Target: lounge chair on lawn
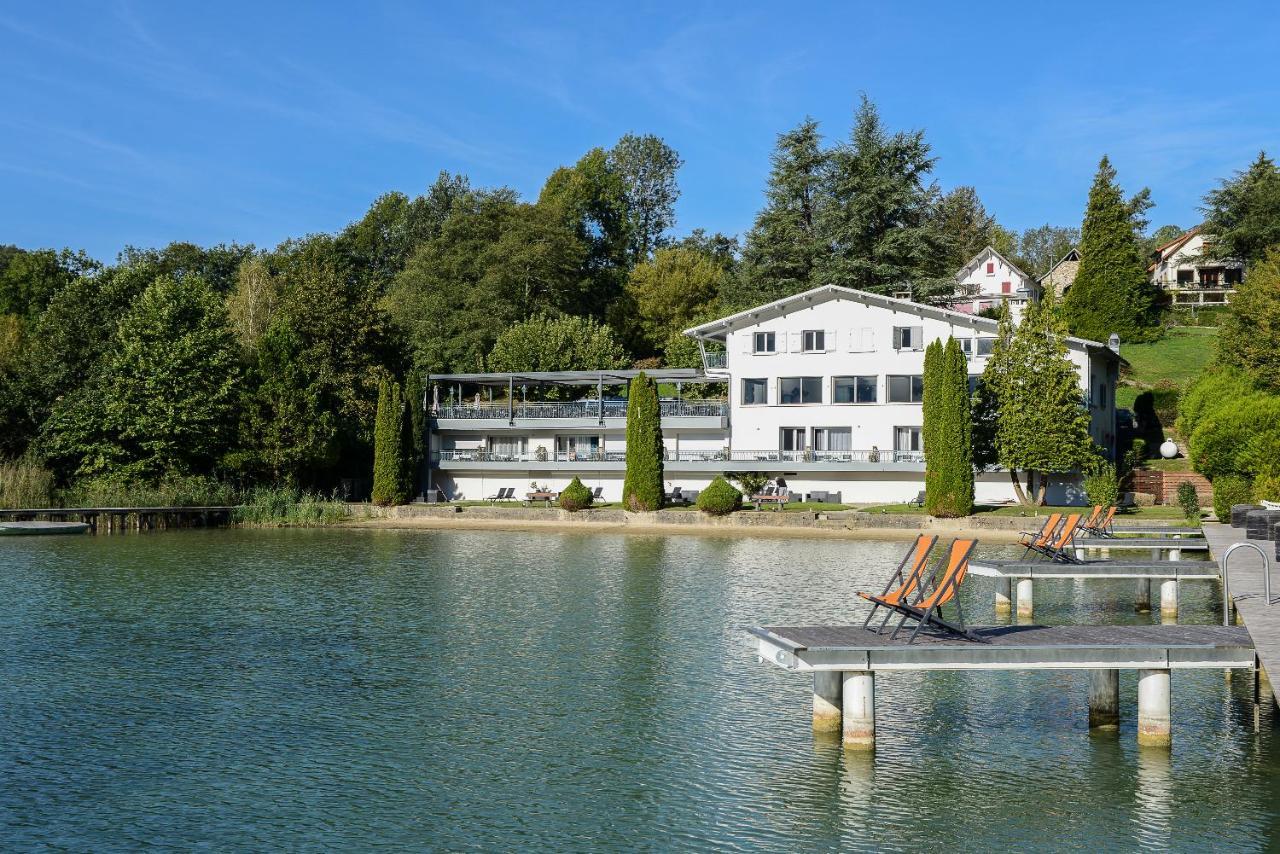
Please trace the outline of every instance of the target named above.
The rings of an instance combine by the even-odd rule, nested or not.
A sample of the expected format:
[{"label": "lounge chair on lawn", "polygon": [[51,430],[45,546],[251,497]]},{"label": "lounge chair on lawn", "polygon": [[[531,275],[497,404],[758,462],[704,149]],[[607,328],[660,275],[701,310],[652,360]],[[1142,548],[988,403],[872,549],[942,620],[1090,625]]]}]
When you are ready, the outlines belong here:
[{"label": "lounge chair on lawn", "polygon": [[[977,544],[976,540],[956,539],[936,563],[933,575],[920,589],[920,594],[911,602],[901,602],[891,603],[882,599],[873,600],[902,615],[900,620],[891,637],[895,638],[909,620],[914,620],[916,624],[907,642],[912,644],[922,628],[927,625],[961,635],[972,640],[983,640],[965,627],[962,609],[956,595],[967,574],[970,556]],[[942,607],[954,602],[955,617],[950,620],[943,617]]]},{"label": "lounge chair on lawn", "polygon": [[1062,513],[1051,513],[1038,532],[1022,531],[1020,537],[1019,544],[1026,548],[1023,557],[1024,561],[1032,551],[1042,554],[1055,535],[1062,518]]},{"label": "lounge chair on lawn", "polygon": [[509,488],[500,488],[495,495],[490,496],[484,499],[492,503],[503,501],[513,500],[515,488],[511,487]]},{"label": "lounge chair on lawn", "polygon": [[926,490],[920,490],[915,498],[906,502],[907,506],[923,507],[926,500]]},{"label": "lounge chair on lawn", "polygon": [[[888,606],[881,603],[906,601],[912,598],[919,598],[918,591],[927,569],[929,555],[938,537],[919,534],[909,550],[898,565],[888,581],[882,593],[878,597],[858,591],[858,596],[874,604],[864,623],[863,628],[868,628],[872,619],[880,608]],[[892,612],[888,611],[876,632],[882,632]]]},{"label": "lounge chair on lawn", "polygon": [[1081,514],[1070,514],[1065,518],[1058,533],[1044,549],[1039,550],[1042,555],[1057,563],[1069,563],[1078,564],[1084,562],[1075,556],[1074,539],[1076,535],[1081,518]]},{"label": "lounge chair on lawn", "polygon": [[1113,506],[1108,508],[1102,516],[1091,524],[1082,525],[1082,529],[1095,536],[1102,537],[1114,537],[1113,522],[1116,511],[1116,507]]},{"label": "lounge chair on lawn", "polygon": [[598,486],[594,488],[592,495],[592,499],[593,503],[601,500],[603,495],[604,487]]}]

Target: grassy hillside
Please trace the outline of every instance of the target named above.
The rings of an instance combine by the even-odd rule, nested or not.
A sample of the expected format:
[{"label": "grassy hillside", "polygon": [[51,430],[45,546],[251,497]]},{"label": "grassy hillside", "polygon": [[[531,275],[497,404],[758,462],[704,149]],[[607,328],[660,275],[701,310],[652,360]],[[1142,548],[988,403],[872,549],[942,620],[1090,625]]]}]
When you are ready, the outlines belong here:
[{"label": "grassy hillside", "polygon": [[1182,386],[1199,373],[1212,357],[1216,344],[1217,329],[1200,327],[1174,327],[1167,330],[1165,337],[1155,343],[1122,345],[1121,353],[1131,366],[1121,376],[1121,387],[1117,390],[1116,401],[1118,406],[1132,409],[1134,400],[1141,391],[1159,387]]}]

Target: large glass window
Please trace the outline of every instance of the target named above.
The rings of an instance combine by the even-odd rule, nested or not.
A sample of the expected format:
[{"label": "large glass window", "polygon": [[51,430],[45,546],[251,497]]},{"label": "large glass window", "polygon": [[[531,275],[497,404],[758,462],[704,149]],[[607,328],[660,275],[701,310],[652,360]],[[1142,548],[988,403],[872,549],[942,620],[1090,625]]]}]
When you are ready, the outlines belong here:
[{"label": "large glass window", "polygon": [[825,334],[823,330],[807,330],[803,332],[803,339],[802,346],[804,352],[825,352]]},{"label": "large glass window", "polygon": [[488,441],[488,451],[491,458],[501,460],[519,460],[527,451],[527,437],[501,436],[489,436]]},{"label": "large glass window", "polygon": [[593,460],[602,458],[603,439],[598,435],[557,435],[555,441],[557,454],[563,459],[576,460]]},{"label": "large glass window", "polygon": [[899,452],[922,452],[921,428],[913,426],[895,428],[895,450]]},{"label": "large glass window", "polygon": [[877,376],[872,376],[833,377],[833,402],[838,404],[843,403],[877,403]]},{"label": "large glass window", "polygon": [[779,403],[784,404],[819,404],[823,402],[822,377],[785,377],[779,379]]},{"label": "large glass window", "polygon": [[776,352],[776,338],[774,332],[755,332],[753,338],[753,352],[758,353],[772,353]]},{"label": "large glass window", "polygon": [[742,390],[742,405],[767,405],[767,381],[763,378],[744,378]]},{"label": "large glass window", "polygon": [[993,337],[978,337],[976,345],[977,355],[980,357],[988,357],[992,354],[995,343],[997,339]]},{"label": "large glass window", "polygon": [[851,434],[851,427],[839,427],[827,428],[814,428],[814,449],[818,451],[848,451],[852,449]]},{"label": "large glass window", "polygon": [[893,403],[921,403],[923,398],[923,377],[918,375],[891,375],[887,377],[888,391],[888,402]]},{"label": "large glass window", "polygon": [[780,432],[781,451],[801,451],[805,450],[806,431],[805,428],[793,427],[783,427]]}]

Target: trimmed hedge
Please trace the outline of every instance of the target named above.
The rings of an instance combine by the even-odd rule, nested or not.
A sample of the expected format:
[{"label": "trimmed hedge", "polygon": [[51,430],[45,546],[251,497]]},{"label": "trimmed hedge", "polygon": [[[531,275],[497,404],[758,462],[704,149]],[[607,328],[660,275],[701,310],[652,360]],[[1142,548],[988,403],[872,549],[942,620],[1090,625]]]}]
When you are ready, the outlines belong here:
[{"label": "trimmed hedge", "polygon": [[1199,498],[1195,487],[1190,481],[1184,481],[1179,484],[1177,492],[1177,499],[1186,519],[1190,522],[1198,522],[1200,517]]},{"label": "trimmed hedge", "polygon": [[592,490],[584,485],[578,477],[574,477],[570,484],[559,494],[558,503],[561,508],[573,512],[588,508],[592,505],[593,499]]},{"label": "trimmed hedge", "polygon": [[742,505],[743,494],[729,483],[723,476],[717,476],[706,488],[699,493],[695,503],[702,512],[717,516],[726,515],[740,509]]},{"label": "trimmed hedge", "polygon": [[1213,501],[1214,512],[1220,522],[1229,523],[1232,505],[1239,504],[1247,504],[1252,502],[1254,491],[1252,483],[1247,479],[1239,476],[1231,475],[1224,475],[1213,480],[1212,484],[1214,492]]},{"label": "trimmed hedge", "polygon": [[642,370],[630,383],[628,397],[626,443],[626,468],[622,498],[623,508],[634,513],[661,510],[664,497],[664,470],[663,461],[664,451],[657,386]]}]

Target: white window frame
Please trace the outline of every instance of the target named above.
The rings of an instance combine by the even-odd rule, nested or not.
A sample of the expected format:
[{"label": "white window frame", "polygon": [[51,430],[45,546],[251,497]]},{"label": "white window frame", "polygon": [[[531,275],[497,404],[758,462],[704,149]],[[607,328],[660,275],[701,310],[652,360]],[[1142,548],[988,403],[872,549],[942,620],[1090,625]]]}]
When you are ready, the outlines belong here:
[{"label": "white window frame", "polygon": [[802,330],[802,339],[801,352],[806,353],[822,353],[827,351],[827,347],[826,334],[825,330]]},{"label": "white window frame", "polygon": [[[818,380],[818,391],[820,398],[825,398],[823,377],[817,376],[787,376],[778,378],[778,404],[788,406],[814,406],[823,404],[825,400],[809,401],[804,400],[805,380]],[[800,383],[799,387],[801,399],[797,402],[784,402],[782,382],[787,380],[796,380]]]},{"label": "white window frame", "polygon": [[[923,375],[901,374],[886,375],[886,403],[890,404],[909,405],[921,405],[923,397]],[[895,378],[906,378],[909,382],[909,397],[914,396],[912,394],[915,384],[912,380],[920,380],[921,390],[920,400],[897,401],[892,399],[892,389],[893,385],[892,380]]]},{"label": "white window frame", "polygon": [[[767,378],[752,377],[743,377],[742,382],[740,402],[742,406],[752,407],[768,405],[768,382]],[[759,402],[748,402],[746,398],[746,382],[758,382],[762,384],[763,388],[763,400]]]},{"label": "white window frame", "polygon": [[[877,405],[879,401],[878,397],[879,375],[840,375],[832,377],[831,401],[833,406],[866,406]],[[836,401],[835,389],[837,380],[848,380],[852,382],[854,399],[846,402]],[[857,401],[858,391],[858,383],[859,379],[868,379],[872,381],[872,388],[874,399],[870,401]]]},{"label": "white window frame", "polygon": [[[893,326],[893,342],[895,350],[919,351],[924,350],[924,335],[922,326]],[[910,340],[910,346],[903,346],[904,333],[908,333],[904,336]]]},{"label": "white window frame", "polygon": [[[777,353],[776,333],[772,331],[757,331],[752,334],[752,353],[759,355],[772,355]],[[768,349],[763,349],[758,346],[762,339],[767,343],[772,344],[772,347]]]}]

